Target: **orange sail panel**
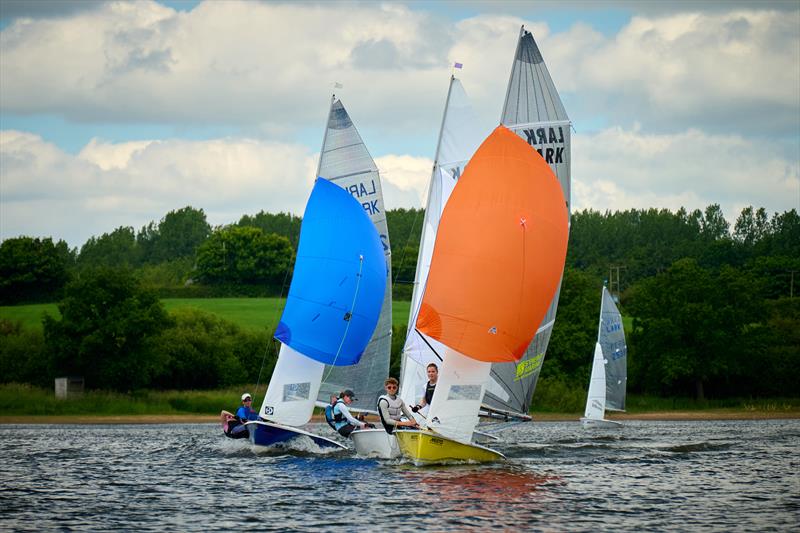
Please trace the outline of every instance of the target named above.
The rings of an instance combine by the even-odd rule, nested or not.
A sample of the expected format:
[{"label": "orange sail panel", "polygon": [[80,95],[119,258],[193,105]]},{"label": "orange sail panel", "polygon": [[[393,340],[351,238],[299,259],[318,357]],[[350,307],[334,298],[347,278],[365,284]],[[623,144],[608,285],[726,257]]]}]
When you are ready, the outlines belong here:
[{"label": "orange sail panel", "polygon": [[476,151],[455,188],[443,213],[437,235],[427,286],[416,324],[419,331],[476,360],[493,362],[520,360],[544,317],[562,275],[566,255],[568,234],[568,215],[561,187],[552,171],[540,155],[518,136],[503,126],[498,126]]}]

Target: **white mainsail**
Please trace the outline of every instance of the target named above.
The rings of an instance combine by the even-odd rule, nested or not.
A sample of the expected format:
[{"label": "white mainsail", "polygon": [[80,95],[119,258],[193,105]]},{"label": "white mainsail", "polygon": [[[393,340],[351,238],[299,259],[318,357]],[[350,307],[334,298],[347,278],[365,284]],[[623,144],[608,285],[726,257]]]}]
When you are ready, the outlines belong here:
[{"label": "white mainsail", "polygon": [[354,410],[376,412],[377,399],[383,392],[383,382],[388,375],[391,347],[391,253],[380,177],[378,169],[341,101],[333,95],[321,152],[317,175],[330,180],[349,192],[360,202],[374,224],[383,243],[387,266],[387,282],[380,317],[374,333],[358,364],[349,366],[326,366],[317,398],[318,404],[328,404],[331,396],[345,389],[353,389],[359,399],[350,406]]},{"label": "white mainsail", "polygon": [[427,280],[437,231],[443,210],[465,166],[483,139],[477,124],[473,110],[462,84],[457,78],[451,76],[430,183],[420,244],[407,333],[401,366],[401,397],[409,405],[414,405],[423,397],[427,380],[426,368],[429,363],[435,363],[441,368],[444,346],[432,339],[425,338],[414,329]]},{"label": "white mainsail", "polygon": [[589,387],[584,416],[585,418],[595,420],[602,420],[604,416],[606,404],[606,385],[605,362],[600,344],[596,343],[595,347]]},{"label": "white mainsail", "polygon": [[[521,137],[539,153],[551,167],[561,186],[569,214],[570,209],[570,122],[560,98],[532,34],[521,27],[501,119],[501,123]],[[515,363],[493,363],[484,399],[484,407],[505,413],[527,416],[554,324],[560,289],[556,293],[547,312],[523,358]]]}]

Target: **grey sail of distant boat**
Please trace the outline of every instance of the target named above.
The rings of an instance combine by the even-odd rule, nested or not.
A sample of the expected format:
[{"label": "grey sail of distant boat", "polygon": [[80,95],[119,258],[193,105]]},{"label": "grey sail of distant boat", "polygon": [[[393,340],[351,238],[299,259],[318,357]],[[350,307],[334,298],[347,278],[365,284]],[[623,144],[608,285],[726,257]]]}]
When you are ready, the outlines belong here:
[{"label": "grey sail of distant boat", "polygon": [[326,366],[317,400],[317,405],[328,405],[330,396],[351,388],[359,399],[350,405],[353,410],[376,412],[377,399],[383,392],[383,382],[388,375],[391,349],[391,253],[380,178],[378,169],[341,101],[333,95],[321,152],[317,175],[330,180],[352,194],[362,205],[376,227],[384,248],[387,265],[387,282],[380,316],[374,333],[359,362],[350,366]]},{"label": "grey sail of distant boat", "polygon": [[[522,27],[512,66],[501,122],[531,145],[548,163],[558,179],[563,192],[568,214],[570,209],[570,122],[560,98],[532,34]],[[554,324],[560,289],[554,297],[548,311],[535,336],[521,360],[516,363],[493,363],[484,401],[485,408],[503,413],[527,417]]]},{"label": "grey sail of distant boat", "polygon": [[604,358],[606,388],[605,397],[605,410],[624,411],[625,407],[627,376],[627,349],[621,315],[609,291],[604,286],[602,295],[601,314],[598,336],[598,342],[601,346]]},{"label": "grey sail of distant boat", "polygon": [[625,405],[627,374],[627,351],[621,315],[605,285],[602,292],[600,316],[597,341],[595,347],[591,375],[584,416],[581,420],[583,426],[589,429],[622,427],[620,422],[604,419],[607,410],[624,411]]}]

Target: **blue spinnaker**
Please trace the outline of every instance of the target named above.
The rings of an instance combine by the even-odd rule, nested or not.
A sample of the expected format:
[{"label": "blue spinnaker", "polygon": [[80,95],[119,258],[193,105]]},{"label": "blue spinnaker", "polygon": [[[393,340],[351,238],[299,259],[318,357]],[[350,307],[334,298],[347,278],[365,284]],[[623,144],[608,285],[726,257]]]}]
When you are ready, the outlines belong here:
[{"label": "blue spinnaker", "polygon": [[293,277],[283,314],[274,337],[301,353],[319,362],[338,366],[357,364],[376,327],[384,296],[387,274],[386,261],[381,242],[375,227],[359,202],[342,188],[321,177],[316,180],[304,214]]}]

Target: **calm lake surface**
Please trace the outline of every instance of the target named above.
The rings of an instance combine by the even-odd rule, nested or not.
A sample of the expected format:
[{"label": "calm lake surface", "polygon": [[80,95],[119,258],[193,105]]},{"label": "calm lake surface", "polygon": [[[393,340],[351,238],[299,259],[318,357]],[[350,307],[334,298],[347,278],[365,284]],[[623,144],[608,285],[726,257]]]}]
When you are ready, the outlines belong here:
[{"label": "calm lake surface", "polygon": [[[577,422],[539,422],[517,425],[501,433],[503,440],[491,446],[508,455],[507,463],[419,468],[404,462],[363,459],[341,452],[319,455],[300,450],[255,455],[246,442],[225,439],[216,424],[136,425],[0,425],[0,529],[19,531],[66,530],[204,531],[209,530],[414,530],[673,531],[798,531],[800,520],[800,420],[684,422],[628,421],[622,430],[588,433]],[[324,435],[332,434],[324,425],[311,426]]]}]

